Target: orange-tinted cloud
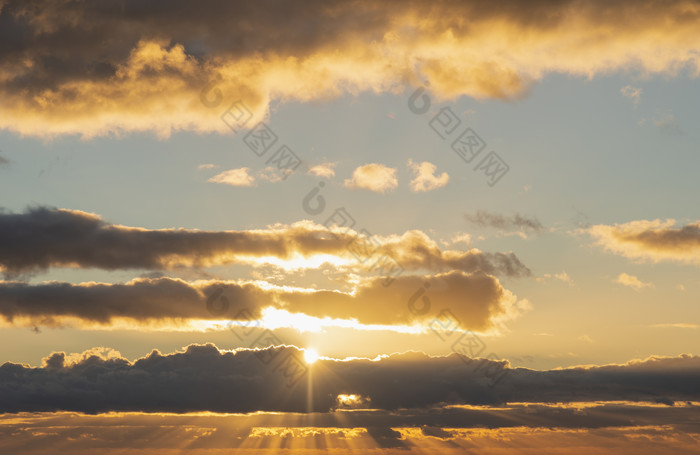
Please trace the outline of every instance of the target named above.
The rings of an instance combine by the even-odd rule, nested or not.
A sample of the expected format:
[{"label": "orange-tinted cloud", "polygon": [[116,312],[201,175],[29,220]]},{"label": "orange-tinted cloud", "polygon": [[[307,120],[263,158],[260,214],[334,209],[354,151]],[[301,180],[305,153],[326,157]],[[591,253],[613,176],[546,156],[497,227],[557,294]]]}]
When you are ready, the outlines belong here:
[{"label": "orange-tinted cloud", "polygon": [[675,227],[676,221],[671,219],[663,221],[658,220],[639,220],[622,224],[608,225],[597,225],[590,227],[587,231],[599,244],[609,251],[629,258],[654,262],[669,260],[700,265],[700,222],[691,223],[681,227]]},{"label": "orange-tinted cloud", "polygon": [[4,45],[0,49],[0,126],[23,134],[46,136],[77,133],[87,136],[134,131],[154,131],[163,136],[179,130],[228,132],[219,115],[234,101],[243,100],[252,113],[251,123],[264,118],[271,100],[309,101],[368,91],[394,93],[429,80],[432,93],[441,98],[461,96],[512,98],[524,95],[532,84],[551,72],[589,77],[627,69],[642,73],[674,73],[687,66],[697,75],[700,9],[694,1],[623,0],[612,3],[602,0],[532,1],[504,0],[496,2],[391,0],[378,3],[343,1],[295,0],[283,3],[267,0],[246,4],[209,0],[193,4],[184,0],[144,4],[136,0],[123,1],[118,9],[107,2],[67,2],[47,0],[3,1],[0,25]]}]

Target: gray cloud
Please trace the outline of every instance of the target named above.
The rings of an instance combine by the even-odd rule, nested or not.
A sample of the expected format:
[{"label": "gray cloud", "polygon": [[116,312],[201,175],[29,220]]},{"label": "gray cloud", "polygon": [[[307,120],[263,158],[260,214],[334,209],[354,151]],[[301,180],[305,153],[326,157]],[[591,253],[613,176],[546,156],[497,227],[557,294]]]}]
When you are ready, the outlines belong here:
[{"label": "gray cloud", "polygon": [[[0,367],[0,412],[69,410],[91,413],[113,411],[178,412],[201,411],[232,412],[277,411],[307,412],[311,410],[325,412],[336,408],[338,394],[357,394],[368,399],[373,409],[426,408],[447,404],[497,405],[509,402],[558,403],[589,401],[635,401],[667,403],[678,401],[697,401],[700,397],[700,357],[655,358],[636,363],[545,371],[509,368],[506,363],[483,359],[473,360],[457,355],[433,358],[417,353],[398,354],[375,361],[361,359],[345,361],[319,360],[313,366],[312,409],[308,406],[306,380],[296,381],[292,387],[285,387],[287,379],[275,365],[277,360],[301,355],[295,347],[280,347],[259,351],[220,352],[212,345],[190,345],[185,352],[163,355],[155,351],[149,355],[132,363],[120,358],[105,359],[95,355],[87,355],[74,363],[67,363],[65,353],[55,353],[46,359],[44,367],[34,368],[8,363]],[[268,363],[260,362],[259,355],[274,359]]]}]

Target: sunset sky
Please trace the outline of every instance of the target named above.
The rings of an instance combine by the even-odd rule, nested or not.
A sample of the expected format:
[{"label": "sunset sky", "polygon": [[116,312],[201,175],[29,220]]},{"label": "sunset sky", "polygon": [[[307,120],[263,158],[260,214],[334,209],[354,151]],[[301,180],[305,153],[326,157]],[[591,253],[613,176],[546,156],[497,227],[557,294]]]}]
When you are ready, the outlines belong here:
[{"label": "sunset sky", "polygon": [[322,1],[0,1],[0,365],[0,452],[5,453],[95,453],[279,453],[578,453],[696,453],[700,444],[700,203],[699,152],[700,1]]}]

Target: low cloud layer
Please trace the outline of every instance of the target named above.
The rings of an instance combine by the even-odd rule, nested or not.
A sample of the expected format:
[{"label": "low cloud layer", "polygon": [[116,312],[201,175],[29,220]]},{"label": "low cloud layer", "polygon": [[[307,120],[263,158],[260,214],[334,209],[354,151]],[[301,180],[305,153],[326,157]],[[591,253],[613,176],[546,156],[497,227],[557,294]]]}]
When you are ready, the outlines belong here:
[{"label": "low cloud layer", "polygon": [[529,276],[530,270],[512,253],[484,253],[477,249],[461,250],[441,250],[436,243],[420,231],[409,231],[399,236],[387,236],[368,239],[352,230],[331,231],[324,226],[305,221],[287,225],[277,225],[266,229],[239,231],[206,231],[182,229],[151,230],[107,223],[97,215],[73,210],[36,208],[20,214],[0,213],[0,266],[9,277],[54,267],[98,268],[110,270],[123,269],[165,270],[183,266],[203,267],[226,264],[248,264],[259,265],[267,263],[281,267],[305,267],[304,262],[298,260],[326,254],[322,262],[327,261],[362,272],[372,272],[377,257],[384,255],[392,256],[404,271],[421,270],[431,273],[455,270],[466,272],[482,271],[492,275]]},{"label": "low cloud layer", "polygon": [[360,395],[374,409],[426,408],[448,404],[498,405],[510,402],[553,403],[603,401],[657,402],[671,405],[674,401],[698,401],[700,397],[700,357],[655,358],[626,364],[543,371],[509,368],[505,362],[471,359],[457,355],[433,358],[417,353],[397,354],[377,360],[358,359],[345,361],[319,360],[306,372],[297,365],[298,376],[313,375],[313,387],[307,390],[307,380],[289,381],[291,370],[276,368],[277,362],[302,355],[295,347],[287,347],[221,352],[213,345],[191,345],[183,352],[163,355],[156,351],[132,363],[122,358],[105,358],[91,353],[75,363],[67,363],[65,353],[55,353],[45,359],[43,367],[34,368],[8,363],[0,367],[0,412],[69,410],[92,413],[114,411],[176,412],[206,411],[229,412],[280,411],[307,412],[311,411],[326,412],[339,406],[338,395]]},{"label": "low cloud layer", "polygon": [[596,225],[588,228],[587,232],[602,246],[607,250],[619,255],[634,259],[655,262],[667,260],[700,265],[700,222],[691,223],[677,228],[675,220],[670,219],[664,221],[658,220],[639,220],[622,224],[608,225]]},{"label": "low cloud layer", "polygon": [[686,66],[697,75],[700,10],[695,2],[680,0],[657,2],[652,0],[594,1],[575,0],[522,2],[514,0],[493,2],[392,0],[379,3],[304,1],[238,3],[219,0],[155,2],[125,1],[66,2],[54,0],[4,0],[0,7],[0,126],[23,134],[46,136],[77,133],[87,136],[134,131],[154,131],[163,136],[179,130],[228,132],[228,128],[219,117],[229,104],[242,99],[250,110],[252,122],[264,117],[272,100],[310,101],[363,92],[395,92],[430,81],[430,90],[441,99],[464,95],[507,99],[523,96],[535,82],[552,72],[589,77],[614,71],[674,74]]},{"label": "low cloud layer", "polygon": [[483,455],[523,454],[523,447],[535,453],[570,455],[582,447],[589,453],[600,455],[657,455],[661,453],[694,453],[700,439],[697,406],[669,407],[645,406],[626,403],[604,404],[582,403],[577,406],[515,405],[493,408],[436,407],[431,409],[389,411],[362,411],[304,414],[265,413],[244,415],[228,414],[162,414],[118,413],[91,415],[64,412],[7,414],[0,416],[0,449],[3,453],[43,455],[60,446],[62,453],[123,454],[125,450],[139,452],[156,452],[160,454],[198,454],[220,451],[252,452],[265,455],[279,453],[282,446],[285,453],[348,454],[348,446],[360,451],[381,454],[414,454],[436,453],[461,455],[474,452]]}]

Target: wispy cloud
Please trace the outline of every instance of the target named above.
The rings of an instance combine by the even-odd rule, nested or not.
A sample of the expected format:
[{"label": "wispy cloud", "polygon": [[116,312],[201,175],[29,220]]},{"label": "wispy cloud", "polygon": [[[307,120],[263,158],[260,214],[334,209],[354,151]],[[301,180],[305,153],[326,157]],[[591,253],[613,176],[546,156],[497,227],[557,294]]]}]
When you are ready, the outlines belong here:
[{"label": "wispy cloud", "polygon": [[630,85],[625,85],[627,86],[622,87],[620,92],[623,96],[632,100],[635,107],[638,105],[641,100],[642,88],[636,88]]},{"label": "wispy cloud", "polygon": [[553,274],[545,273],[542,278],[537,278],[536,281],[544,283],[549,279],[555,279],[566,283],[570,285],[574,285],[574,280],[570,277],[566,271],[561,271],[563,272]]},{"label": "wispy cloud", "polygon": [[674,114],[670,112],[665,112],[659,114],[652,119],[653,125],[662,133],[666,135],[673,136],[678,136],[685,135],[685,131],[682,130],[679,123],[675,118]]},{"label": "wispy cloud", "polygon": [[483,228],[492,228],[504,231],[513,231],[522,237],[527,237],[527,233],[539,233],[544,232],[545,228],[536,217],[527,217],[517,214],[510,216],[501,215],[483,210],[478,210],[473,214],[465,214],[465,219],[472,225]]}]

